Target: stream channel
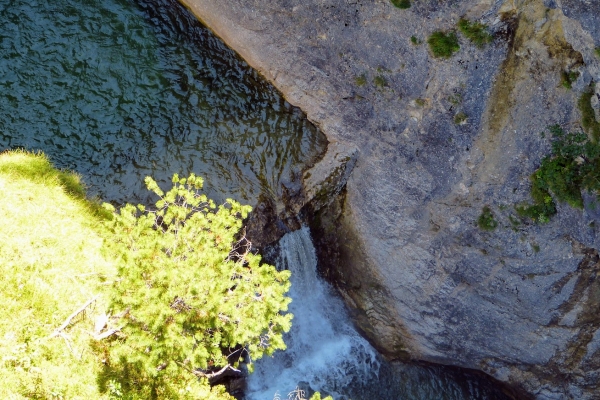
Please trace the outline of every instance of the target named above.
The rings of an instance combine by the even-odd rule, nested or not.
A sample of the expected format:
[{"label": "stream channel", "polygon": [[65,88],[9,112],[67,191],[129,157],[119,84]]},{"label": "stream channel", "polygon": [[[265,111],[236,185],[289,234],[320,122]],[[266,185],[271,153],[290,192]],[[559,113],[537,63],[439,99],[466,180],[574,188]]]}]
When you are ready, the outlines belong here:
[{"label": "stream channel", "polygon": [[[151,175],[166,189],[173,172],[184,176],[192,172],[205,178],[205,193],[219,202],[229,197],[254,206],[262,195],[280,203],[283,188],[298,177],[304,168],[317,160],[327,146],[326,138],[295,108],[288,104],[277,91],[207,30],[189,12],[174,0],[0,0],[0,149],[22,148],[46,153],[56,166],[80,172],[90,195],[118,204],[126,202],[150,204],[154,200],[143,187],[143,177]],[[286,399],[295,386],[334,394],[337,399],[505,399],[496,386],[475,374],[437,366],[386,363],[354,329],[342,304],[329,285],[317,277],[317,261],[307,227],[285,235],[278,244],[277,265],[292,270],[291,311],[295,315],[294,326],[287,338],[288,350],[257,362],[256,371],[248,380],[246,398],[256,400]]]}]

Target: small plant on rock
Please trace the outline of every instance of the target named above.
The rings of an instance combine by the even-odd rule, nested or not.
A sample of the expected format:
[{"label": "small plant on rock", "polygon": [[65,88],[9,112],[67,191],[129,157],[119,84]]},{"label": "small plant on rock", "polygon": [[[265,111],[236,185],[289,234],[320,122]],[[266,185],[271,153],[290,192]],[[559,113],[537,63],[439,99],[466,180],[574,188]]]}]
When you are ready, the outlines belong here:
[{"label": "small plant on rock", "polygon": [[468,118],[468,117],[464,112],[460,112],[454,116],[454,123],[457,125],[461,125],[465,124]]},{"label": "small plant on rock", "polygon": [[597,193],[600,189],[600,147],[596,141],[590,141],[584,132],[564,132],[560,126],[554,125],[549,128],[552,138],[552,154],[543,159],[540,166],[531,176],[531,193],[533,204],[516,206],[517,213],[523,217],[528,217],[538,222],[548,222],[551,217],[556,214],[556,208],[555,199],[560,202],[565,202],[575,208],[583,208],[582,190]]},{"label": "small plant on rock", "polygon": [[384,76],[379,75],[374,78],[374,83],[376,87],[381,88],[387,86],[387,81]]},{"label": "small plant on rock", "polygon": [[477,221],[477,224],[479,228],[484,230],[491,231],[497,228],[498,223],[495,219],[493,214],[489,206],[483,206],[482,212]]},{"label": "small plant on rock", "polygon": [[358,86],[362,86],[366,85],[367,81],[365,74],[362,74],[362,75],[355,77],[355,84]]},{"label": "small plant on rock", "polygon": [[407,9],[411,7],[411,3],[410,0],[391,0],[391,3],[396,7],[402,9]]},{"label": "small plant on rock", "polygon": [[592,106],[591,100],[593,95],[594,95],[593,90],[590,88],[582,94],[578,101],[578,107],[580,111],[582,117],[581,124],[585,131],[596,141],[600,140],[600,122],[596,121],[595,112]]},{"label": "small plant on rock", "polygon": [[447,100],[452,104],[456,106],[462,103],[463,98],[461,93],[456,93],[454,94],[449,96]]},{"label": "small plant on rock", "polygon": [[485,44],[490,43],[493,39],[492,35],[488,33],[487,29],[487,25],[477,22],[472,22],[466,19],[461,18],[458,23],[458,27],[461,32],[472,42],[479,47],[483,47]]},{"label": "small plant on rock", "polygon": [[454,32],[445,33],[440,31],[438,31],[431,34],[427,41],[434,56],[440,58],[449,58],[456,52],[460,49],[460,47],[456,33]]},{"label": "small plant on rock", "polygon": [[561,85],[567,89],[571,89],[572,87],[572,83],[576,81],[579,76],[580,75],[578,71],[574,71],[566,72],[568,71],[563,71],[561,75]]}]

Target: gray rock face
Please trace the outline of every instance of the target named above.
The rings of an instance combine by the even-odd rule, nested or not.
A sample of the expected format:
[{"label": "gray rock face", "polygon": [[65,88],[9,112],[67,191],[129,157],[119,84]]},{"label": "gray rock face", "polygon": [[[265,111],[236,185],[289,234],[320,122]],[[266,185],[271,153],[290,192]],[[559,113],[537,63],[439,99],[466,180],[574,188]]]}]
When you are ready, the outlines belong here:
[{"label": "gray rock face", "polygon": [[[539,133],[554,123],[575,130],[581,120],[576,101],[589,84],[600,82],[600,60],[593,49],[600,46],[600,2],[593,0],[414,0],[411,9],[399,10],[386,0],[240,0],[232,3],[216,0],[182,0],[222,39],[283,92],[289,102],[302,108],[327,136],[331,147],[324,160],[305,176],[308,197],[314,198],[315,228],[326,269],[355,313],[357,324],[382,352],[391,358],[411,358],[478,369],[542,399],[595,399],[600,391],[600,265],[598,256],[600,215],[591,200],[583,211],[559,204],[558,214],[547,224],[539,225],[517,218],[513,205],[529,200],[530,176],[550,149],[549,141]],[[450,59],[433,58],[425,41],[433,31],[455,29],[459,17],[485,22],[494,34],[494,42],[479,49],[459,34],[461,49]],[[493,232],[480,229],[476,222],[487,204],[499,225]],[[571,91],[561,86],[561,72],[576,70],[580,73]],[[327,202],[318,193],[341,194]],[[326,184],[329,175],[335,183]]]}]

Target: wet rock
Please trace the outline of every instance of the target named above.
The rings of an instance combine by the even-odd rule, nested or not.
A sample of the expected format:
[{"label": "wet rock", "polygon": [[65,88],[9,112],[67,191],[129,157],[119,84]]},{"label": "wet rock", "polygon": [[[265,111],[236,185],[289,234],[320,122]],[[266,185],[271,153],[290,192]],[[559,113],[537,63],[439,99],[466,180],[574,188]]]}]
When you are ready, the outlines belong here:
[{"label": "wet rock", "polygon": [[[358,325],[387,358],[408,358],[477,369],[543,399],[564,398],[591,399],[598,397],[599,321],[591,315],[598,314],[597,261],[600,221],[595,213],[559,205],[558,213],[548,224],[536,225],[515,214],[514,205],[529,200],[530,176],[550,149],[549,139],[539,135],[547,126],[558,123],[568,129],[579,129],[578,97],[590,82],[600,83],[600,60],[593,50],[600,45],[600,2],[584,0],[446,0],[419,0],[408,10],[396,9],[388,0],[307,0],[301,3],[288,0],[242,0],[234,4],[213,0],[184,0],[199,17],[319,126],[331,143],[325,159],[304,174],[305,190],[291,209],[309,209],[314,198],[313,226],[325,275],[332,279],[352,309]],[[454,29],[462,16],[488,24],[495,40],[481,49],[460,35],[461,49],[450,59],[433,58],[425,41],[433,31]],[[499,225],[492,232],[478,228],[477,220],[487,205]],[[573,70],[581,72],[570,91],[561,85],[561,73]],[[459,113],[466,115],[466,124],[456,124],[454,120]],[[327,176],[338,176],[338,183],[326,184]]]}]

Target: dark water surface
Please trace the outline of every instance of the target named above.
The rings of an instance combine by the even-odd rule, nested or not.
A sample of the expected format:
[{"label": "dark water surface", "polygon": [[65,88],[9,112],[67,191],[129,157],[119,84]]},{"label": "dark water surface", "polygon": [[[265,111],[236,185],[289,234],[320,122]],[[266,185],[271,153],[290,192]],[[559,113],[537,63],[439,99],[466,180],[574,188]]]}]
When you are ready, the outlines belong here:
[{"label": "dark water surface", "polygon": [[326,138],[251,69],[207,30],[185,9],[173,0],[0,0],[0,149],[19,147],[44,151],[58,167],[72,169],[82,174],[91,194],[113,202],[147,202],[149,198],[141,182],[147,174],[166,183],[174,172],[186,175],[192,172],[205,177],[206,194],[220,201],[228,196],[253,205],[261,193],[278,198],[282,185],[325,150]]}]

